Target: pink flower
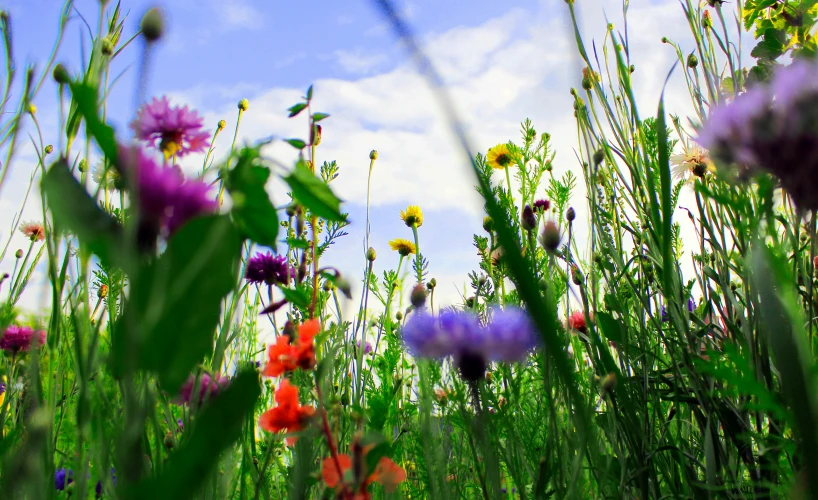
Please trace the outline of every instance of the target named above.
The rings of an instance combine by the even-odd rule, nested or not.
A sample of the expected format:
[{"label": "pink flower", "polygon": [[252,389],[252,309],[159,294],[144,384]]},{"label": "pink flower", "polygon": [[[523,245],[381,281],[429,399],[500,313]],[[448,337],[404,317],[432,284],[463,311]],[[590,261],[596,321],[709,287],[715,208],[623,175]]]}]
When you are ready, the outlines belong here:
[{"label": "pink flower", "polygon": [[586,320],[583,311],[575,311],[569,316],[568,321],[568,325],[570,329],[575,330],[581,333],[586,333],[587,329]]},{"label": "pink flower", "polygon": [[158,148],[168,157],[175,156],[182,157],[189,153],[203,151],[209,147],[209,132],[202,131],[203,119],[194,111],[190,111],[187,106],[183,107],[171,107],[168,98],[164,96],[160,99],[154,98],[150,103],[143,106],[137,113],[137,118],[132,122],[131,126],[138,138],[150,143],[152,147]]},{"label": "pink flower", "polygon": [[192,373],[180,390],[179,401],[189,404],[193,402],[197,404],[201,404],[214,397],[227,385],[228,381],[227,377],[212,376],[204,372],[198,381],[199,393],[198,397],[193,400],[193,391],[197,381]]},{"label": "pink flower", "polygon": [[36,241],[42,241],[45,237],[45,231],[42,223],[36,222],[27,222],[19,226],[20,231],[33,242]]},{"label": "pink flower", "polygon": [[28,351],[35,342],[39,345],[44,345],[46,340],[46,331],[35,330],[29,327],[12,325],[7,328],[0,339],[0,349],[15,353],[22,351]]}]

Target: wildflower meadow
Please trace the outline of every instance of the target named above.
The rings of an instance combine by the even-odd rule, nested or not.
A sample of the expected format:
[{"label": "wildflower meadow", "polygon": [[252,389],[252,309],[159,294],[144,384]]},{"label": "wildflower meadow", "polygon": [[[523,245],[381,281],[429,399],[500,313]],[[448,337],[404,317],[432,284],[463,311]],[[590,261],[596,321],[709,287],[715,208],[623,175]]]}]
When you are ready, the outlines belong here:
[{"label": "wildflower meadow", "polygon": [[[577,0],[559,2],[575,65],[577,87],[556,89],[574,111],[570,148],[556,147],[550,126],[519,116],[520,135],[485,144],[474,142],[434,57],[402,10],[386,0],[369,3],[426,83],[460,153],[460,161],[438,167],[466,171],[484,212],[474,216],[473,269],[459,278],[464,294],[455,304],[441,298],[443,266],[428,252],[430,213],[417,201],[390,215],[390,234],[371,231],[379,161],[378,143],[355,153],[365,167],[366,197],[342,201],[336,187],[346,170],[321,147],[344,117],[323,112],[320,85],[310,86],[281,113],[302,132],[286,139],[278,130],[248,143],[238,139],[254,102],[237,94],[234,115],[212,123],[180,95],[151,95],[148,84],[159,45],[173,32],[161,7],[132,13],[127,1],[99,0],[90,11],[67,0],[41,9],[42,37],[54,40],[50,59],[23,65],[13,6],[0,11],[4,63],[0,107],[0,198],[19,188],[10,177],[28,179],[23,203],[4,212],[0,313],[0,499],[110,498],[115,499],[716,499],[818,498],[818,249],[816,245],[818,198],[818,8],[813,0],[669,2],[688,23],[685,40],[655,39],[657,50],[672,50],[677,60],[658,75],[644,76],[629,47],[644,25],[618,22],[588,40],[580,28]],[[668,109],[664,94],[645,103],[634,82],[647,77],[686,89],[684,115]],[[136,103],[127,127],[112,127],[107,115],[115,99]],[[332,254],[355,227],[365,236],[354,258],[333,259]],[[81,48],[63,44],[64,32],[80,29]],[[111,67],[122,57],[132,62],[124,80]],[[351,217],[346,207],[353,202],[366,206],[365,216]],[[44,112],[56,116],[56,130],[41,125]],[[41,309],[25,307],[33,293],[43,297]],[[52,90],[56,109],[37,109]],[[61,62],[70,50],[81,54],[80,64]],[[293,153],[284,160],[270,146]]]}]

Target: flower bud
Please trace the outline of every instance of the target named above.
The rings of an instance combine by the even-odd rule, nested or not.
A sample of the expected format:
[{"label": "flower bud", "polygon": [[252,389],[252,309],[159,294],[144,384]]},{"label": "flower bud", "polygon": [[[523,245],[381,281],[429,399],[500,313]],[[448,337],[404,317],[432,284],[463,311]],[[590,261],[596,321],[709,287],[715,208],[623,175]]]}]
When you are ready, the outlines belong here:
[{"label": "flower bud", "polygon": [[159,8],[155,7],[148,10],[143,17],[140,23],[140,28],[145,39],[150,43],[156,41],[162,37],[165,27],[164,16],[162,12]]},{"label": "flower bud", "polygon": [[49,145],[46,145],[44,149],[44,153],[47,155],[52,153],[54,148],[53,149],[53,145]]},{"label": "flower bud", "polygon": [[219,120],[217,124],[217,128],[219,131],[223,130],[226,126],[226,121],[222,119],[223,120]]},{"label": "flower bud", "polygon": [[523,209],[521,219],[521,224],[522,228],[526,231],[531,231],[536,228],[537,223],[535,214],[531,206],[527,204]]},{"label": "flower bud", "polygon": [[87,169],[88,163],[86,159],[82,159],[79,163],[78,168],[80,173],[83,173],[87,171]]},{"label": "flower bud", "polygon": [[97,296],[98,294],[98,298],[103,299],[108,296],[109,289],[108,285],[102,284],[98,289]]},{"label": "flower bud", "polygon": [[487,216],[483,218],[483,228],[486,232],[491,233],[493,228],[493,220],[491,217]]},{"label": "flower bud", "polygon": [[249,100],[245,98],[239,101],[238,105],[237,105],[239,110],[243,112],[248,110],[249,106]]},{"label": "flower bud", "polygon": [[410,297],[410,302],[416,309],[420,309],[424,307],[426,302],[426,291],[424,285],[418,283],[412,290]]},{"label": "flower bud", "polygon": [[591,78],[589,77],[583,77],[581,83],[583,89],[587,91],[590,91],[593,87],[593,82]]},{"label": "flower bud", "polygon": [[540,241],[543,247],[550,252],[554,252],[559,248],[561,241],[561,235],[559,229],[554,221],[548,220],[550,221],[546,221],[541,234]]},{"label": "flower bud", "polygon": [[583,282],[583,277],[582,273],[576,265],[572,265],[571,270],[572,282],[576,285],[580,286]]},{"label": "flower bud", "polygon": [[605,154],[604,150],[600,149],[596,151],[595,150],[593,157],[594,164],[597,165],[601,164],[604,159]]},{"label": "flower bud", "polygon": [[313,128],[310,139],[311,145],[316,146],[320,145],[322,137],[322,125],[315,124]]},{"label": "flower bud", "polygon": [[114,48],[113,44],[109,38],[107,37],[106,37],[102,40],[101,45],[101,51],[103,55],[108,56],[112,55],[114,50]]},{"label": "flower bud", "polygon": [[292,204],[287,206],[285,211],[288,217],[292,217],[296,215],[297,211],[297,208],[295,204]]},{"label": "flower bud", "polygon": [[428,285],[430,289],[434,289],[436,287],[437,283],[436,279],[434,278],[433,278],[429,281]]},{"label": "flower bud", "polygon": [[699,63],[697,56],[692,53],[688,56],[687,61],[687,66],[690,68],[696,68],[698,65],[698,61]]},{"label": "flower bud", "polygon": [[366,255],[366,259],[370,262],[372,262],[376,260],[377,254],[374,248],[371,247],[367,250]]},{"label": "flower bud", "polygon": [[23,251],[22,249],[18,249],[15,253],[15,257],[18,259],[22,258],[23,256]]},{"label": "flower bud", "polygon": [[174,446],[174,439],[171,433],[169,432],[165,435],[164,441],[164,445],[166,449],[171,450]]},{"label": "flower bud", "polygon": [[400,311],[398,311],[395,316],[397,321],[401,321],[402,320],[404,316],[402,312]]},{"label": "flower bud", "polygon": [[575,211],[573,207],[569,207],[566,213],[566,219],[570,222],[574,221],[576,217],[576,215]]},{"label": "flower bud", "polygon": [[37,107],[32,103],[29,103],[26,110],[31,116],[35,115],[37,111]]},{"label": "flower bud", "polygon": [[352,299],[351,292],[351,286],[349,281],[339,273],[336,276],[336,285],[338,288],[348,299]]},{"label": "flower bud", "polygon": [[322,289],[327,292],[331,291],[333,288],[333,284],[331,281],[327,280],[325,280],[322,285]]},{"label": "flower bud", "polygon": [[70,76],[64,65],[58,62],[55,66],[52,72],[52,76],[55,81],[59,84],[68,84],[70,81]]},{"label": "flower bud", "polygon": [[370,160],[377,160],[379,155],[377,150],[372,150],[369,155]]}]

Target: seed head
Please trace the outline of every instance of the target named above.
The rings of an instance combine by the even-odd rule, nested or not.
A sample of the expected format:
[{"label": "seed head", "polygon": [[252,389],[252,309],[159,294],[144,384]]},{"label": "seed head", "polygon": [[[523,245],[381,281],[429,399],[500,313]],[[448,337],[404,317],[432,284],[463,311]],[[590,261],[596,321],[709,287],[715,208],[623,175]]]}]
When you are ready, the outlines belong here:
[{"label": "seed head", "polygon": [[140,28],[145,39],[150,43],[157,41],[162,37],[165,28],[165,24],[163,12],[157,6],[148,10],[143,17],[140,23]]}]

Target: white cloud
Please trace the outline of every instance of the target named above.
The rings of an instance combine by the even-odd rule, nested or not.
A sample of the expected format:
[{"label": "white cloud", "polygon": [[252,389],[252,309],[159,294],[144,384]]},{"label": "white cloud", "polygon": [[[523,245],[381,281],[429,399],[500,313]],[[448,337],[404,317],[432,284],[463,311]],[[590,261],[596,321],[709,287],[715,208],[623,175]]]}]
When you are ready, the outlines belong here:
[{"label": "white cloud", "polygon": [[262,27],[264,23],[264,17],[261,11],[252,6],[245,0],[212,0],[211,5],[214,10],[221,25],[226,29],[258,29]]},{"label": "white cloud", "polygon": [[368,53],[359,49],[357,50],[335,50],[334,55],[337,64],[346,72],[351,74],[360,75],[370,74],[387,60],[386,54],[380,53]]}]

